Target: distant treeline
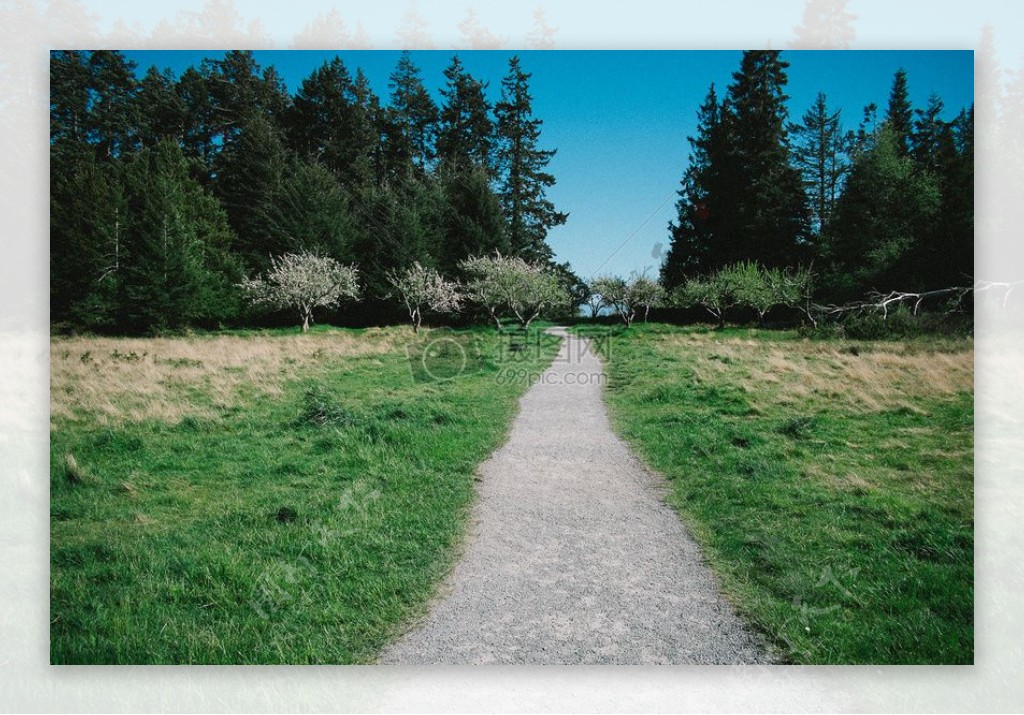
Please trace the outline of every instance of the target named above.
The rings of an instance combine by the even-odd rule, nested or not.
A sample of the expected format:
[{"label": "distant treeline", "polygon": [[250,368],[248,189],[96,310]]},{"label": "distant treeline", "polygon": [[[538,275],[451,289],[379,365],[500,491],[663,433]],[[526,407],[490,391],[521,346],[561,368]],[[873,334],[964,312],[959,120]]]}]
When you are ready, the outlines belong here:
[{"label": "distant treeline", "polygon": [[[374,94],[361,70],[352,73],[337,56],[316,69],[289,95],[274,67],[259,68],[251,52],[232,51],[175,75],[153,67],[139,80],[133,63],[116,51],[58,51],[51,54],[51,322],[72,329],[131,332],[252,322],[239,284],[270,266],[272,256],[308,251],[358,265],[363,321],[401,319],[388,276],[418,264],[458,280],[463,259],[499,252],[554,268],[578,302],[590,293],[566,264],[556,265],[546,239],[548,230],[567,219],[545,196],[556,180],[546,169],[555,150],[540,147],[541,120],[533,115],[528,75],[513,56],[493,107],[486,97],[487,82],[469,75],[456,55],[445,70],[440,105],[434,101],[409,53],[403,53],[391,75],[386,102]],[[700,108],[661,276],[661,294],[671,296],[741,262],[803,271],[819,302],[845,302],[875,291],[922,291],[970,283],[973,270],[973,105],[946,122],[942,99],[933,95],[924,108],[911,106],[906,72],[896,72],[885,109],[869,104],[855,129],[848,129],[823,92],[797,124],[788,118],[786,63],[777,51],[748,51],[721,98],[713,84]]]},{"label": "distant treeline", "polygon": [[545,237],[549,228],[566,220],[544,195],[555,179],[545,169],[554,151],[539,147],[541,121],[532,114],[528,75],[516,57],[510,58],[499,101],[492,106],[485,95],[486,82],[469,75],[456,55],[445,71],[441,106],[434,102],[408,52],[402,54],[391,76],[387,102],[375,95],[361,69],[352,73],[337,56],[314,70],[290,96],[274,66],[260,68],[250,51],[233,51],[175,75],[152,66],[140,81],[134,64],[116,51],[56,51],[51,56],[51,321],[66,327],[130,332],[232,323],[248,319],[238,283],[270,266],[271,256],[310,250],[359,267],[364,314],[387,314],[388,274],[418,263],[454,276],[463,258],[498,252],[552,265],[569,283],[575,280],[567,265],[555,266]]},{"label": "distant treeline", "polygon": [[830,107],[823,92],[798,123],[789,123],[786,102],[787,66],[776,51],[748,51],[721,99],[713,84],[699,110],[696,135],[690,138],[691,156],[679,190],[678,217],[670,226],[671,246],[661,272],[664,289],[671,291],[689,280],[711,275],[725,267],[753,259],[767,268],[813,266],[818,301],[850,301],[874,291],[918,291],[971,284],[973,271],[973,106],[961,109],[952,121],[943,120],[943,99],[933,94],[923,109],[910,105],[907,73],[899,69],[895,74],[883,114],[874,103],[865,108],[856,130],[845,130],[840,109]]}]

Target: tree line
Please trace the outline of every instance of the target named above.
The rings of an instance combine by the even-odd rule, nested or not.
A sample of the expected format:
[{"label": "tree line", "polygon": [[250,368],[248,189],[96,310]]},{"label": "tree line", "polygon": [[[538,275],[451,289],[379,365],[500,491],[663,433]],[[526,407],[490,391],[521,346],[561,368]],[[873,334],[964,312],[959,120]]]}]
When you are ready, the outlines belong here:
[{"label": "tree line", "polygon": [[906,71],[896,71],[883,115],[872,103],[852,130],[822,92],[798,123],[788,120],[787,65],[778,51],[747,51],[721,99],[713,83],[701,105],[660,276],[598,276],[585,285],[566,264],[556,264],[545,236],[568,218],[545,195],[556,180],[546,169],[555,151],[540,148],[541,120],[533,115],[528,74],[512,56],[496,103],[487,101],[487,83],[469,74],[456,54],[445,70],[440,102],[435,102],[407,51],[391,73],[387,101],[375,95],[361,69],[352,74],[339,57],[326,61],[289,94],[273,65],[261,69],[250,52],[236,51],[187,69],[178,77],[153,67],[139,80],[134,67],[121,53],[64,51],[51,54],[51,321],[67,327],[128,332],[249,322],[255,307],[298,311],[306,329],[314,313],[358,298],[362,320],[395,320],[404,310],[417,330],[425,312],[446,313],[469,307],[480,318],[528,325],[541,311],[569,313],[586,302],[595,315],[607,307],[628,325],[660,305],[701,308],[723,324],[726,312],[741,306],[763,323],[769,310],[781,305],[802,312],[813,325],[822,316],[847,314],[840,304],[871,308],[865,295],[900,296],[900,302],[964,296],[973,270],[973,105],[946,122],[941,98],[933,94],[924,109],[911,106]]},{"label": "tree line", "polygon": [[116,51],[59,51],[51,53],[51,322],[75,328],[129,332],[236,323],[253,319],[247,306],[256,303],[284,309],[260,291],[260,276],[295,268],[288,256],[318,256],[331,266],[357,265],[362,316],[396,316],[396,277],[417,269],[470,281],[470,258],[502,255],[542,269],[567,288],[579,282],[566,264],[556,265],[546,239],[548,230],[566,221],[545,194],[556,181],[546,168],[555,151],[540,147],[541,120],[532,113],[529,79],[518,57],[510,58],[497,102],[487,100],[488,82],[470,75],[456,54],[444,72],[441,102],[435,102],[409,52],[402,53],[390,77],[388,98],[377,97],[361,69],[353,73],[338,56],[324,62],[290,95],[274,66],[260,67],[250,51],[233,51],[188,68],[179,75],[152,66],[139,80],[134,63]]},{"label": "tree line", "polygon": [[[677,216],[670,224],[670,248],[661,268],[661,283],[676,305],[702,305],[721,320],[721,310],[736,301],[751,306],[767,301],[794,306],[814,291],[816,301],[855,301],[868,294],[895,291],[922,293],[971,284],[973,269],[973,106],[963,108],[952,121],[943,120],[943,99],[933,94],[924,108],[911,106],[906,71],[896,71],[882,117],[875,103],[866,107],[856,129],[845,129],[841,109],[831,107],[823,92],[798,122],[789,122],[785,90],[788,65],[777,51],[748,51],[721,98],[713,83],[697,113],[698,123],[678,195]],[[751,299],[751,289],[765,298]]]}]

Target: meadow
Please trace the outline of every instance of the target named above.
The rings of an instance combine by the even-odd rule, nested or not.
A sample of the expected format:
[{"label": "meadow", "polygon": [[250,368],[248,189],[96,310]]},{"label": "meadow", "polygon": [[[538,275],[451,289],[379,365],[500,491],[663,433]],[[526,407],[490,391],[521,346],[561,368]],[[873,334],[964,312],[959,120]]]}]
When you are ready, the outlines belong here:
[{"label": "meadow", "polygon": [[727,594],[744,616],[777,646],[786,661],[797,663],[973,663],[973,345],[969,339],[910,338],[898,341],[808,340],[793,332],[636,325],[628,331],[589,325],[575,330],[598,337],[610,377],[606,397],[616,430],[669,482],[668,500],[696,536]]},{"label": "meadow", "polygon": [[295,330],[237,332],[164,338],[54,337],[51,342],[51,663],[368,663],[406,620],[421,612],[457,552],[472,496],[476,466],[503,441],[525,382],[500,378],[514,358],[516,368],[543,369],[555,354],[557,339],[537,334],[514,355],[495,330],[428,331],[416,337],[408,327],[349,330],[320,327],[303,336]]}]

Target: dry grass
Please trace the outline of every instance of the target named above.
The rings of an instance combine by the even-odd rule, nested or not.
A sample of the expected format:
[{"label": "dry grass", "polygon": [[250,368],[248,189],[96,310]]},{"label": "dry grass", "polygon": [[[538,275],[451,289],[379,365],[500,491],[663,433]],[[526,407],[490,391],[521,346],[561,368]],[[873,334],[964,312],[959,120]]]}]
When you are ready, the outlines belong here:
[{"label": "dry grass", "polygon": [[974,388],[974,352],[969,346],[956,351],[923,351],[898,343],[874,343],[869,350],[860,349],[855,355],[849,345],[809,341],[772,342],[742,339],[716,339],[698,334],[671,337],[666,341],[686,355],[688,364],[699,382],[714,382],[728,376],[745,378],[737,382],[753,397],[784,405],[809,404],[819,408],[838,401],[860,413],[891,409],[920,410],[915,404],[922,398],[951,397]]},{"label": "dry grass", "polygon": [[284,382],[322,366],[342,360],[386,354],[397,349],[410,337],[404,328],[371,329],[361,333],[337,331],[290,335],[240,336],[227,335],[166,338],[124,338],[78,337],[51,339],[50,386],[51,426],[56,419],[84,420],[105,425],[149,419],[174,423],[187,416],[213,418],[222,410],[237,405],[243,392],[266,396],[279,395]]}]

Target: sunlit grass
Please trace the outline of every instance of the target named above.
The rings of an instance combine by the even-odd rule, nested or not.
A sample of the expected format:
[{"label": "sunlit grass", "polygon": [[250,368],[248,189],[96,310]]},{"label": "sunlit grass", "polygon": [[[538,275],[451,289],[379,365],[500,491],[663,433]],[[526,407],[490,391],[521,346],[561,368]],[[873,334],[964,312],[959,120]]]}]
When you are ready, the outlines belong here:
[{"label": "sunlit grass", "polygon": [[[696,535],[729,595],[748,619],[768,635],[792,661],[806,663],[969,663],[973,661],[973,347],[970,341],[918,339],[907,342],[809,341],[793,333],[635,325],[631,331],[614,330],[604,344],[610,378],[607,398],[616,427],[671,484],[669,500]],[[582,333],[608,335],[602,330],[583,327]]]},{"label": "sunlit grass", "polygon": [[[55,663],[349,663],[370,661],[404,621],[422,609],[447,568],[466,523],[476,466],[502,441],[525,385],[496,380],[508,350],[491,330],[460,331],[442,336],[451,350],[468,354],[467,368],[430,365],[451,380],[430,381],[414,358],[431,337],[414,338],[408,329],[392,328],[381,331],[324,330],[305,336],[282,331],[266,334],[144,340],[82,338],[53,340],[54,411],[51,420],[51,660]],[[539,370],[552,359],[557,340],[546,336],[517,358]]]}]

